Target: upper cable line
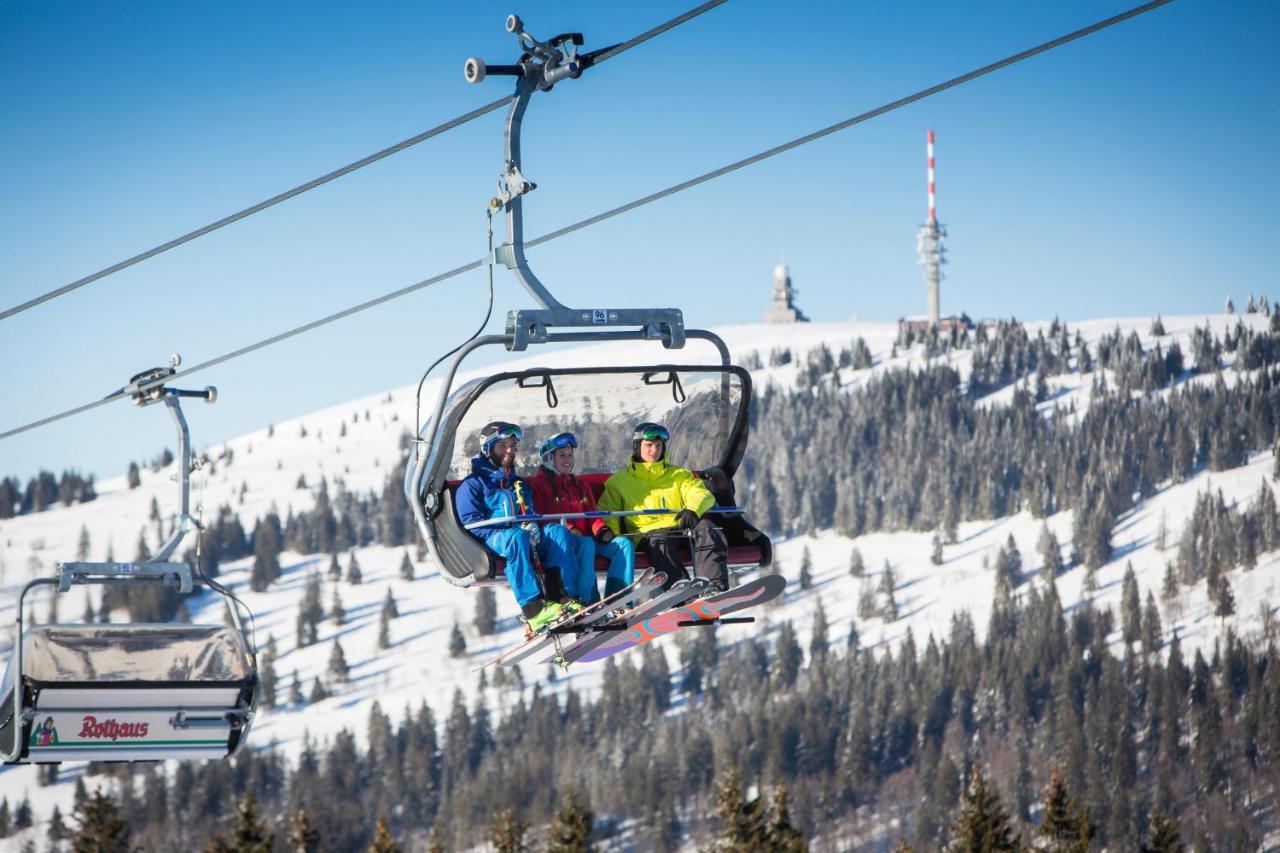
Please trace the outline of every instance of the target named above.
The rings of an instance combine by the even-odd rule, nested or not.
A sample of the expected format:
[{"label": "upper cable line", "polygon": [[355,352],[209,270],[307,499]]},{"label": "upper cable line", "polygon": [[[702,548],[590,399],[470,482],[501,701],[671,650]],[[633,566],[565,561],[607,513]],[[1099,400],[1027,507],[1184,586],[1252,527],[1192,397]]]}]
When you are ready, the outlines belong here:
[{"label": "upper cable line", "polygon": [[[733,172],[950,89],[1128,20],[1168,4],[1174,0],[1152,0],[1137,7],[908,95],[665,188],[526,241],[525,248],[537,246]],[[251,353],[476,269],[485,264],[486,259],[478,259],[454,268],[200,363],[175,374],[175,379]],[[117,393],[0,433],[1,440],[95,408],[126,396]]]},{"label": "upper cable line", "polygon": [[[505,96],[436,126],[229,215],[0,312],[0,321],[14,316],[218,230],[407,149],[508,105],[515,96]],[[708,0],[701,4],[624,42],[583,55],[583,68],[599,64],[727,2],[727,0]]]}]

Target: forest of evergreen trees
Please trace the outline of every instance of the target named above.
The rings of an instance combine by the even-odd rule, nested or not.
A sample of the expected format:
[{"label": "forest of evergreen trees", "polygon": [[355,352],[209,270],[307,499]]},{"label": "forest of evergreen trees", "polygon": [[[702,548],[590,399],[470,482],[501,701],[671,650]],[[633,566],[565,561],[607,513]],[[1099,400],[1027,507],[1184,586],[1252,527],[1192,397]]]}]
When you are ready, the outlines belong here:
[{"label": "forest of evergreen trees", "polygon": [[[1106,641],[1117,618],[1086,603],[1065,616],[1051,577],[1021,591],[1000,583],[986,638],[980,642],[967,615],[958,614],[946,638],[906,639],[897,650],[874,652],[859,647],[856,634],[832,638],[823,619],[804,650],[789,623],[778,625],[772,640],[752,637],[722,649],[713,630],[690,632],[680,643],[680,667],[674,674],[656,647],[605,662],[603,690],[593,701],[570,689],[561,697],[518,688],[518,672],[481,688],[501,695],[507,712],[496,721],[482,703],[467,705],[459,691],[442,721],[424,703],[395,726],[376,704],[367,722],[367,750],[346,730],[327,743],[307,742],[295,767],[270,748],[246,753],[234,761],[163,768],[99,767],[78,784],[80,801],[110,776],[120,787],[112,796],[136,843],[149,850],[296,849],[358,850],[374,842],[379,818],[402,844],[452,849],[485,841],[501,813],[540,837],[572,791],[590,813],[593,838],[625,837],[647,849],[672,849],[683,838],[705,845],[724,835],[730,822],[718,803],[731,776],[740,774],[742,808],[748,791],[785,789],[785,822],[812,842],[895,840],[931,851],[963,836],[976,797],[1001,814],[1008,837],[1030,842],[1052,813],[1040,806],[1057,775],[1060,832],[1084,834],[1095,848],[1136,850],[1172,833],[1200,849],[1253,851],[1266,831],[1275,831],[1280,762],[1280,654],[1273,639],[1227,636],[1209,655],[1184,659],[1179,640],[1146,621],[1116,656]],[[262,848],[205,846],[234,832],[246,794],[267,826],[289,827],[304,810],[318,844],[291,848],[282,833]],[[768,825],[762,799],[752,826]]]},{"label": "forest of evergreen trees", "polygon": [[[872,355],[860,339],[837,353],[821,347],[805,358],[796,388],[759,388],[751,414],[751,446],[735,485],[758,526],[780,535],[831,528],[850,536],[878,530],[930,530],[952,543],[959,522],[1077,509],[1070,557],[1046,529],[1040,549],[1049,570],[1028,585],[1013,543],[997,557],[997,598],[985,640],[962,613],[948,635],[873,653],[859,646],[857,632],[832,638],[820,610],[806,650],[790,625],[722,649],[709,629],[683,636],[675,673],[655,647],[605,662],[602,695],[518,693],[525,674],[503,671],[482,689],[505,697],[501,720],[457,694],[446,718],[437,721],[427,705],[406,710],[397,726],[375,705],[363,750],[349,731],[326,743],[308,742],[296,767],[268,748],[230,762],[159,768],[94,768],[79,801],[110,775],[120,818],[144,849],[364,849],[381,835],[418,848],[433,840],[444,849],[525,835],[550,849],[552,819],[590,824],[594,839],[626,837],[643,848],[670,849],[683,838],[706,844],[791,828],[814,842],[883,840],[926,851],[964,842],[976,825],[1006,840],[984,849],[1014,849],[1015,839],[1056,849],[1178,849],[1176,838],[1205,850],[1250,850],[1278,826],[1280,659],[1273,634],[1244,640],[1229,633],[1210,655],[1184,660],[1178,638],[1164,636],[1152,590],[1140,591],[1128,574],[1120,616],[1085,603],[1064,615],[1053,580],[1076,564],[1088,573],[1110,560],[1112,527],[1136,502],[1203,469],[1227,470],[1276,445],[1280,411],[1280,312],[1266,332],[1196,330],[1187,355],[1175,343],[1144,349],[1137,336],[1115,332],[1089,346],[1060,323],[1036,336],[1012,322],[925,343],[931,353],[972,347],[974,368],[967,378],[941,360],[921,369],[884,372],[850,389],[850,371],[872,366]],[[221,561],[253,556],[251,587],[263,590],[279,576],[279,552],[332,553],[330,572],[359,583],[355,546],[418,544],[402,494],[403,466],[378,494],[357,495],[321,479],[313,508],[281,517],[274,510],[248,526],[228,505],[205,527],[198,559],[211,576]],[[1173,554],[1160,598],[1172,602],[1178,586],[1207,579],[1223,616],[1234,606],[1224,574],[1280,547],[1280,519],[1269,483],[1246,509],[1204,492],[1183,531],[1160,530]],[[246,821],[293,827],[303,814],[320,847],[297,846],[283,831],[256,847],[233,845]],[[1052,377],[1092,385],[1089,407],[1047,417],[1035,407],[1052,396]],[[318,578],[299,609],[299,639],[326,615]],[[870,598],[868,615],[880,615],[895,590],[891,566]],[[301,684],[278,692],[272,671],[271,702],[303,705]],[[1227,357],[1246,372],[1228,384],[1219,371]],[[979,398],[1005,388],[1008,404],[984,405]],[[9,803],[0,803],[0,833],[13,826]],[[1124,641],[1118,656],[1104,640],[1114,629]],[[145,601],[138,612],[162,612],[170,603]],[[342,610],[335,585],[329,616]]]}]

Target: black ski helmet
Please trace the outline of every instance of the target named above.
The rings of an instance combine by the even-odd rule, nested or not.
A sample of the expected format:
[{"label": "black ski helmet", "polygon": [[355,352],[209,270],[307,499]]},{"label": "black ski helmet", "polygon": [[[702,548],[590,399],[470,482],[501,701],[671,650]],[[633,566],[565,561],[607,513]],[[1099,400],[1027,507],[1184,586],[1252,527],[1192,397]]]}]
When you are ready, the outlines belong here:
[{"label": "black ski helmet", "polygon": [[669,432],[663,425],[652,422],[643,422],[637,426],[633,432],[633,461],[637,462],[642,461],[640,455],[640,444],[642,440],[661,440],[663,444],[663,451],[658,461],[664,461],[669,440]]}]

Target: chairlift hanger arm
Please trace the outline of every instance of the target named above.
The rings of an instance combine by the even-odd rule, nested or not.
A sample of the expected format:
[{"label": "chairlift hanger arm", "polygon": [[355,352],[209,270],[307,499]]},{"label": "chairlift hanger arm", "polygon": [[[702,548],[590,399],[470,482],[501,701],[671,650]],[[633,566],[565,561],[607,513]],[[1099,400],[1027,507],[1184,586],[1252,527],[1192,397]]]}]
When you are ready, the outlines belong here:
[{"label": "chairlift hanger arm", "polygon": [[505,167],[498,183],[498,192],[489,202],[490,211],[505,210],[508,240],[493,251],[490,262],[506,265],[541,309],[509,312],[507,320],[507,348],[521,352],[532,343],[545,343],[556,339],[548,330],[553,327],[639,326],[645,339],[660,340],[667,348],[682,348],[685,340],[683,317],[679,309],[573,309],[559,302],[531,270],[524,252],[523,219],[523,197],[537,186],[522,173],[521,132],[523,118],[534,92],[551,90],[558,81],[577,78],[596,56],[605,54],[613,47],[579,57],[576,49],[584,43],[581,33],[564,33],[542,43],[528,33],[518,15],[507,16],[506,30],[516,35],[523,53],[516,65],[487,66],[482,59],[469,58],[464,65],[464,76],[471,83],[481,83],[489,73],[517,77],[515,97],[508,111],[505,133]]}]

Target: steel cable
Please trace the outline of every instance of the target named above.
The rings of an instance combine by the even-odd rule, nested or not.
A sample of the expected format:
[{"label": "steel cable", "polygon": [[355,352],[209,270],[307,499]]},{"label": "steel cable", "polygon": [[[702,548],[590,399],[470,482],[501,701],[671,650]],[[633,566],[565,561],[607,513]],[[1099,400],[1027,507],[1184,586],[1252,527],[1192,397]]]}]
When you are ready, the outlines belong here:
[{"label": "steel cable", "polygon": [[[782,153],[996,71],[1165,5],[1174,0],[1153,0],[1128,11],[912,94],[740,160],[527,241],[529,249]],[[198,364],[175,374],[175,378],[217,365],[336,321],[480,267],[486,261],[479,259],[247,346]],[[1,433],[0,440],[92,409],[125,396],[120,392],[107,397]]]}]

